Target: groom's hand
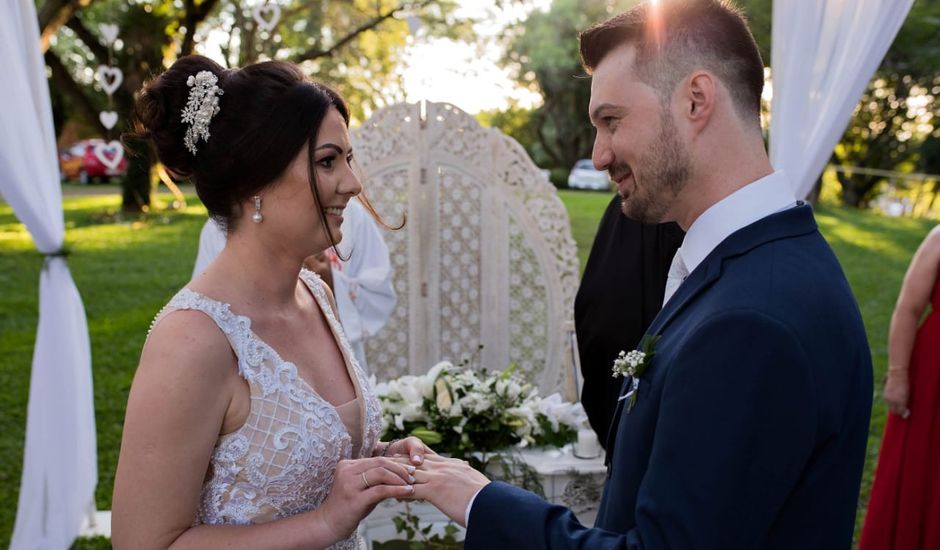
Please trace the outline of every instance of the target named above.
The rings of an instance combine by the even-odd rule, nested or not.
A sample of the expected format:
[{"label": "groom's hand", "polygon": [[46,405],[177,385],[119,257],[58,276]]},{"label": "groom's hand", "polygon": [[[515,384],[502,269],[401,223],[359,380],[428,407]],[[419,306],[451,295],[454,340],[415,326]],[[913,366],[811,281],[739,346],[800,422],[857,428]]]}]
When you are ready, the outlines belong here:
[{"label": "groom's hand", "polygon": [[466,461],[441,457],[437,455],[427,455],[424,462],[414,474],[415,480],[413,498],[430,502],[453,521],[466,528],[467,505],[483,487],[491,482],[488,478],[470,466]]}]

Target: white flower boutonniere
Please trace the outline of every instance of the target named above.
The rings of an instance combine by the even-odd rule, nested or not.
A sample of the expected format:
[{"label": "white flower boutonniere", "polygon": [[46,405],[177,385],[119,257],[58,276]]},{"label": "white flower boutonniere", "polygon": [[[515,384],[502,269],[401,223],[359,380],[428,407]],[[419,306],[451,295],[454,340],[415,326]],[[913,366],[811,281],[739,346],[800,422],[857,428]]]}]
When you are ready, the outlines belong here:
[{"label": "white flower boutonniere", "polygon": [[613,364],[612,375],[615,379],[620,376],[629,377],[631,386],[628,392],[621,396],[618,400],[628,400],[626,406],[628,412],[632,409],[636,402],[640,379],[655,354],[655,345],[660,336],[646,335],[641,341],[638,349],[629,352],[621,351]]}]

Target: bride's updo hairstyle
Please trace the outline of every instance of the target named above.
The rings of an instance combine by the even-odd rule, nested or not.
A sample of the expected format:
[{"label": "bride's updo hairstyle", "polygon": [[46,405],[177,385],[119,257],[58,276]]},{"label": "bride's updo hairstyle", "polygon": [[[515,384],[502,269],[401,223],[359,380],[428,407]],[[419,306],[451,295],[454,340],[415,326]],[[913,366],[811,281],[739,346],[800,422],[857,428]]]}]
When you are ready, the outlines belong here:
[{"label": "bride's updo hairstyle", "polygon": [[[233,228],[240,215],[240,204],[259,192],[285,171],[306,143],[310,144],[310,184],[318,207],[323,207],[315,184],[313,153],[317,132],[329,109],[335,107],[349,126],[349,111],[341,96],[327,86],[309,81],[297,67],[289,63],[277,61],[262,62],[239,69],[225,69],[206,57],[194,55],[181,58],[165,72],[146,84],[136,99],[134,130],[126,138],[150,140],[159,159],[175,176],[192,179],[198,195],[212,217],[225,228]],[[202,71],[208,71],[218,79],[218,109],[208,124],[209,137],[195,139],[196,153],[192,152],[185,139],[191,124],[183,120],[183,112],[189,101],[192,79]]]}]

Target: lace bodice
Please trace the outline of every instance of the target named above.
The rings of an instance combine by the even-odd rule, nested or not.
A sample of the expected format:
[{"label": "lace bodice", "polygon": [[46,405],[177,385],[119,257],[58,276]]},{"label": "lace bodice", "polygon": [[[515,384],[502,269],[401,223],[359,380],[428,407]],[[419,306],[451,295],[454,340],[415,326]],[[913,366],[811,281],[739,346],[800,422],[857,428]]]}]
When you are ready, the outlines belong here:
[{"label": "lace bodice", "polygon": [[[253,524],[286,517],[314,509],[324,501],[333,483],[335,469],[339,460],[352,458],[352,439],[334,406],[322,398],[300,377],[294,364],[285,361],[252,331],[250,318],[232,313],[228,305],[185,288],[174,296],[157,318],[176,309],[200,310],[212,318],[226,336],[237,357],[239,373],[249,384],[251,406],[246,423],[236,431],[219,437],[211,456],[211,477],[204,483],[195,524]],[[381,431],[379,403],[362,370],[354,358],[348,342],[329,302],[323,283],[315,273],[304,270],[301,275],[327,320],[346,361],[347,368],[363,407],[361,418],[362,445],[358,457],[370,457]],[[363,548],[363,542],[355,534],[332,548]]]}]

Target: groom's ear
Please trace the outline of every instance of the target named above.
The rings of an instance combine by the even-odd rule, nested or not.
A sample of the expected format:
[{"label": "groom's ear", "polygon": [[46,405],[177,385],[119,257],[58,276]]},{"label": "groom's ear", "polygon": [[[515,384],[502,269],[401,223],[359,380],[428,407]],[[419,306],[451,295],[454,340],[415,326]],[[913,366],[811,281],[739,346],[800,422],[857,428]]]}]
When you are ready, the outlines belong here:
[{"label": "groom's ear", "polygon": [[687,78],[681,91],[682,113],[686,120],[696,131],[701,132],[707,125],[714,113],[718,97],[718,87],[717,80],[714,75],[706,71],[696,71]]}]

